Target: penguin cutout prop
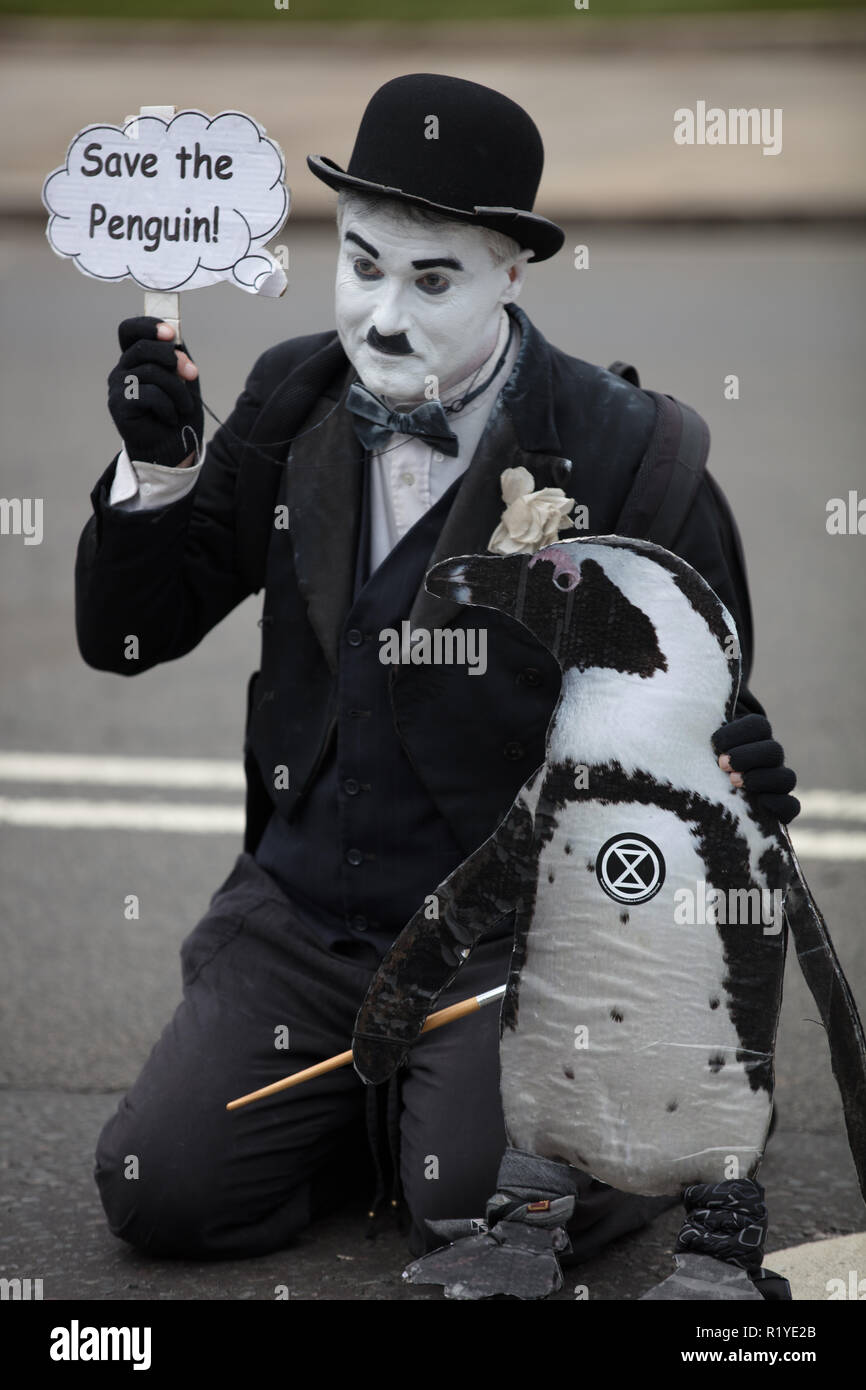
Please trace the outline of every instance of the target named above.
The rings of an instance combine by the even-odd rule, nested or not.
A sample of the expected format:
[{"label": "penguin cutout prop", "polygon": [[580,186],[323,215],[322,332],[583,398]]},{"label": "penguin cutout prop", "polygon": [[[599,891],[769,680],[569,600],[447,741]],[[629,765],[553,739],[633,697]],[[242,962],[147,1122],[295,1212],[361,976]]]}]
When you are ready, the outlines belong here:
[{"label": "penguin cutout prop", "polygon": [[719,766],[710,736],[733,718],[740,680],[739,644],[731,616],[707,583],[681,558],[648,541],[606,536],[560,540],[532,554],[455,556],[430,568],[427,590],[465,605],[490,606],[517,619],[558,659],[562,689],[547,732],[545,762],[525,783],[498,829],[445,880],[408,923],[385,957],[358,1014],[353,1046],[355,1068],[367,1083],[383,1082],[401,1063],[435,1004],[479,939],[514,911],[515,939],[500,1026],[501,1093],[508,1145],[485,1219],[428,1223],[440,1239],[461,1239],[420,1259],[405,1272],[415,1282],[442,1282],[450,1297],[543,1296],[562,1286],[557,1255],[569,1247],[565,1226],[588,1175],[623,1192],[683,1199],[687,1217],[676,1244],[676,1272],[644,1298],[789,1298],[786,1282],[760,1266],[767,1224],[762,1189],[755,1180],[772,1115],[775,1039],[780,1009],[787,929],[792,931],[800,962],[826,1029],[861,1187],[866,1195],[866,1039],[844,976],[783,825],[731,783]]}]

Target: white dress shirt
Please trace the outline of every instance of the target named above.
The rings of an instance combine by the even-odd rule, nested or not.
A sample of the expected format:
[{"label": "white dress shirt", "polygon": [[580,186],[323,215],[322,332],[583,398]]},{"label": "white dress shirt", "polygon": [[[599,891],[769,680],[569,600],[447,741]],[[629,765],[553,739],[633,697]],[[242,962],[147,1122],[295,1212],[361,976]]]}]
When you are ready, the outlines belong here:
[{"label": "white dress shirt", "polygon": [[[519,351],[520,331],[515,321],[507,358],[490,385],[461,411],[448,416],[449,424],[460,444],[457,457],[445,455],[416,436],[392,434],[381,450],[372,453],[370,564],[372,573],[404,534],[468,467],[498,395],[511,373]],[[183,469],[130,460],[124,448],[119,455],[109,498],[110,505],[123,510],[144,510],[162,507],[178,500],[194,487],[204,459],[201,451],[195,464]],[[488,360],[468,377],[448,389],[441,398],[443,407],[483,382],[504,350],[512,321],[503,309],[498,340]]]}]

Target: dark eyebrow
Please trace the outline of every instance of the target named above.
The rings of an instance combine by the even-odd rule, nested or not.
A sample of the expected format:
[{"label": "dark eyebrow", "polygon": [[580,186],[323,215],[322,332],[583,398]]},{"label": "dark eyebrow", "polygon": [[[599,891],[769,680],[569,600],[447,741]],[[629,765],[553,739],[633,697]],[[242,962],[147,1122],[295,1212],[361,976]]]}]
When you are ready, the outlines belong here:
[{"label": "dark eyebrow", "polygon": [[345,240],[354,242],[367,252],[373,259],[378,259],[379,253],[376,249],[357,234],[352,231],[345,232]]},{"label": "dark eyebrow", "polygon": [[411,263],[415,269],[424,270],[439,267],[443,267],[458,271],[462,271],[464,268],[461,262],[454,258],[434,258],[430,259],[415,260]]}]

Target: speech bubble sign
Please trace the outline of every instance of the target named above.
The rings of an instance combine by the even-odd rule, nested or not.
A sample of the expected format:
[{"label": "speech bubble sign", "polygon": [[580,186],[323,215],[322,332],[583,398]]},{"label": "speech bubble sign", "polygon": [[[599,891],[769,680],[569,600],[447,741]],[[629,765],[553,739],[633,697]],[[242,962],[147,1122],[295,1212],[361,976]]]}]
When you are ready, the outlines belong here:
[{"label": "speech bubble sign", "polygon": [[280,295],[287,285],[283,267],[263,246],[282,227],[291,205],[282,152],[249,115],[229,110],[212,118],[197,110],[183,110],[169,120],[150,114],[131,118],[122,127],[105,124],[86,126],[71,142],[64,165],[52,172],[43,183],[42,200],[51,215],[47,229],[48,242],[59,256],[71,259],[86,276],[105,281],[133,280],[147,291],[174,292],[210,285],[224,279],[246,291],[270,297]]}]

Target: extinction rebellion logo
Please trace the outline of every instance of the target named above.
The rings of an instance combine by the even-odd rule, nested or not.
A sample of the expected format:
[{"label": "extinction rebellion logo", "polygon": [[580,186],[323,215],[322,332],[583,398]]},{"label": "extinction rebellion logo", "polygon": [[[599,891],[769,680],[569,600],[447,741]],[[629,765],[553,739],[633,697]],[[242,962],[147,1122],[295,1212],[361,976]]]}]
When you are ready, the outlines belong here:
[{"label": "extinction rebellion logo", "polygon": [[601,848],[596,859],[596,874],[600,885],[608,896],[619,903],[638,904],[649,900],[661,889],[665,876],[665,865],[661,851],[651,840],[639,834],[621,834],[609,839]]}]

